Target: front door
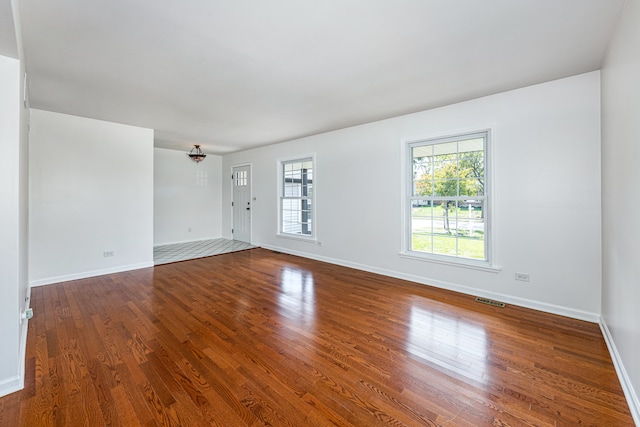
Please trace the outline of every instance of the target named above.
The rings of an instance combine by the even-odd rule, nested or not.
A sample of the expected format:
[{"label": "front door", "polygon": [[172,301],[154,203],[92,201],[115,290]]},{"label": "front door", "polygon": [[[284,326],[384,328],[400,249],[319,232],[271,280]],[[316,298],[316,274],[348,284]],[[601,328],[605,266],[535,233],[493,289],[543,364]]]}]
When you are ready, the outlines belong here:
[{"label": "front door", "polygon": [[233,216],[233,239],[249,243],[251,243],[251,169],[250,165],[232,167],[232,182],[233,190],[232,194]]}]

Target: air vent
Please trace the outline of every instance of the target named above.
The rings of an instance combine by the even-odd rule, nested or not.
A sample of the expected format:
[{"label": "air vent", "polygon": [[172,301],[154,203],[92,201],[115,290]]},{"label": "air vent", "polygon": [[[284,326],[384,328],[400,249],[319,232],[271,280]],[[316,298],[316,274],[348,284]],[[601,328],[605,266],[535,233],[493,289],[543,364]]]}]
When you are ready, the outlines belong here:
[{"label": "air vent", "polygon": [[497,307],[504,308],[506,305],[503,303],[495,301],[488,299],[479,297],[475,299],[475,301],[481,303]]}]

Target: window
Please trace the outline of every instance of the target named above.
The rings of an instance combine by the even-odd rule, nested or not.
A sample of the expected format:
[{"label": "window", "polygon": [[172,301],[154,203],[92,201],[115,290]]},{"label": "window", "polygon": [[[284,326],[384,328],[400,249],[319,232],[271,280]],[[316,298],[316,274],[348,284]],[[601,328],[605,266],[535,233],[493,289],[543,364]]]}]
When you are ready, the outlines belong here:
[{"label": "window", "polygon": [[313,236],[313,212],[314,202],[313,179],[314,161],[311,156],[310,158],[306,158],[280,162],[281,174],[280,205],[280,233],[311,237]]},{"label": "window", "polygon": [[234,175],[234,185],[237,186],[247,186],[248,182],[247,174],[247,170],[239,170],[241,171],[236,171]]},{"label": "window", "polygon": [[409,192],[407,200],[407,209],[409,213],[408,250],[414,253],[426,254],[430,257],[439,258],[440,256],[489,262],[488,218],[487,154],[489,131],[411,143],[409,145]]}]

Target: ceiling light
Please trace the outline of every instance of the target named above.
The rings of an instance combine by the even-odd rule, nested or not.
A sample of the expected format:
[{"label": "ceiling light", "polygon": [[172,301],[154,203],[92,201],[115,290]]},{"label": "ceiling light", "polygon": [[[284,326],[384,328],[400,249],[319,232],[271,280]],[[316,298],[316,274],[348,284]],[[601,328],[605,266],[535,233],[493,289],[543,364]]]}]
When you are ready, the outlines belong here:
[{"label": "ceiling light", "polygon": [[200,145],[196,144],[195,143],[194,148],[191,149],[190,153],[187,154],[191,159],[197,163],[198,163],[205,159],[206,155],[204,154],[200,148]]}]

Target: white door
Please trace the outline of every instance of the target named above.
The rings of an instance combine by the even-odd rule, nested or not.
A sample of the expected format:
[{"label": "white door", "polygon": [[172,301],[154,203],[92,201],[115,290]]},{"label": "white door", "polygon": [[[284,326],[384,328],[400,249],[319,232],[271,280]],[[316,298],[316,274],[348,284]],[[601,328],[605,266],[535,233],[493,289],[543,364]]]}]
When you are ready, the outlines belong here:
[{"label": "white door", "polygon": [[233,212],[233,239],[249,243],[251,243],[251,167],[247,165],[232,168],[232,174],[233,198],[232,202]]}]

